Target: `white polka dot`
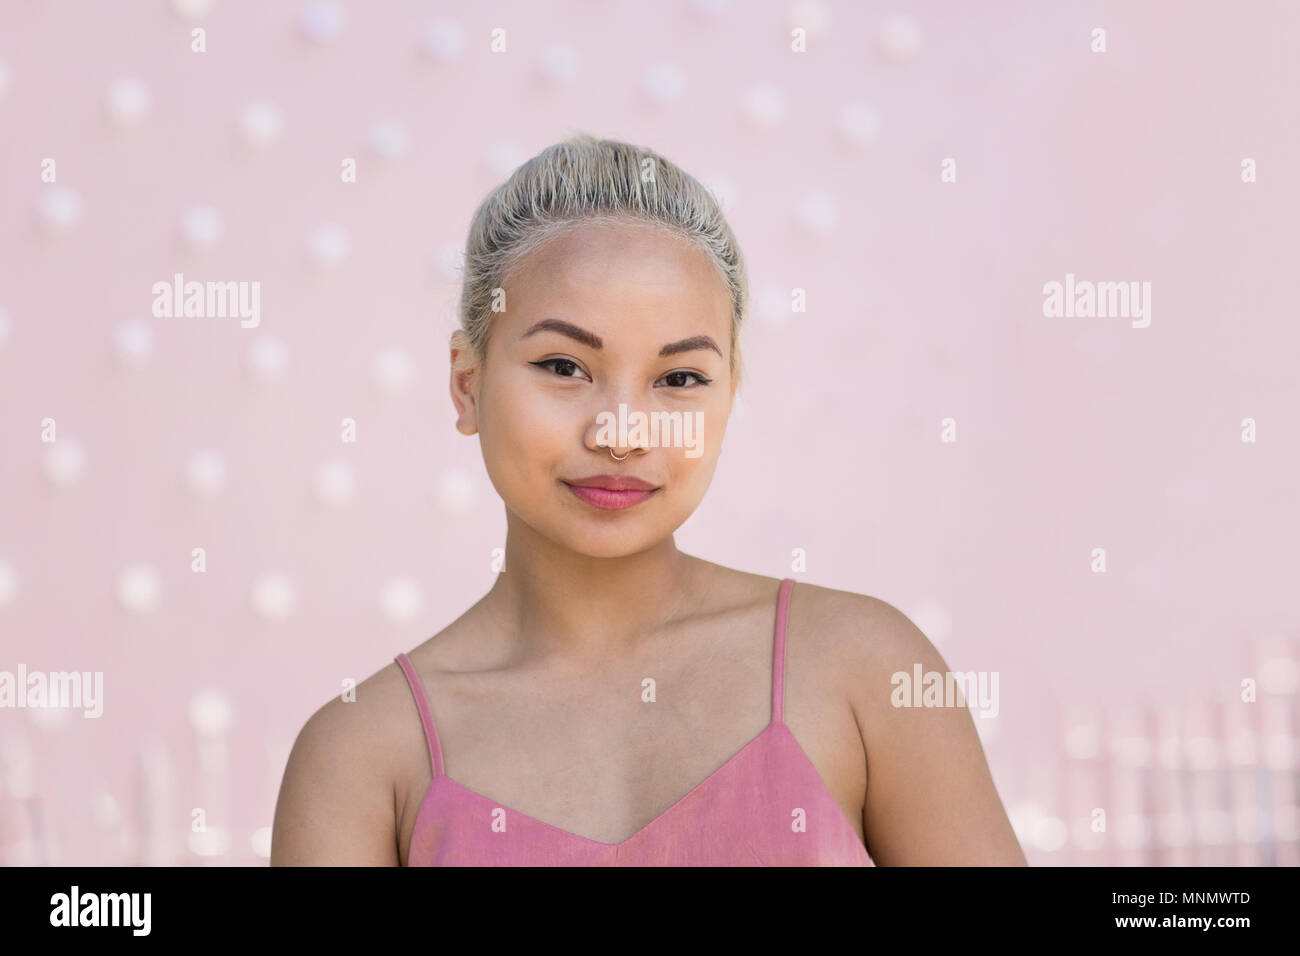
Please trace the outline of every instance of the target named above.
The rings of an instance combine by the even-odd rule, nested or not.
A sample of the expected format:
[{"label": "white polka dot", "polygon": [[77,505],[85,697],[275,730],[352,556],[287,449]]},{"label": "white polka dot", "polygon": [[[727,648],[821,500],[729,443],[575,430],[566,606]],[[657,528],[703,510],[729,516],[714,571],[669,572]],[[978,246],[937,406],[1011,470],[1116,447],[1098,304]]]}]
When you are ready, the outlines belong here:
[{"label": "white polka dot", "polygon": [[66,706],[47,705],[43,707],[32,707],[27,709],[27,716],[32,725],[46,732],[54,732],[65,728],[68,724],[72,709]]},{"label": "white polka dot", "polygon": [[318,469],[315,482],[317,497],[324,503],[331,505],[342,505],[353,499],[355,482],[352,466],[348,462],[341,460],[334,460],[324,464]]},{"label": "white polka dot", "polygon": [[52,185],[42,191],[40,203],[41,218],[50,229],[63,229],[76,223],[82,218],[82,202],[79,193],[70,187],[58,185]]},{"label": "white polka dot", "polygon": [[350,246],[347,232],[341,227],[334,225],[323,225],[314,230],[310,238],[310,244],[313,255],[320,263],[331,264],[340,262],[347,257]]},{"label": "white polka dot", "polygon": [[394,623],[405,623],[413,619],[418,613],[422,602],[419,584],[409,577],[401,577],[389,581],[384,585],[380,601],[382,612],[385,618]]},{"label": "white polka dot", "polygon": [[443,473],[438,482],[438,499],[443,508],[453,513],[465,513],[471,511],[477,498],[475,485],[468,475],[458,470],[450,470]]},{"label": "white polka dot", "polygon": [[541,63],[541,73],[549,79],[559,81],[570,81],[578,75],[579,69],[577,57],[569,47],[560,45],[552,45],[543,52]]},{"label": "white polka dot", "polygon": [[45,453],[45,475],[50,482],[56,485],[65,487],[73,485],[80,480],[85,468],[85,452],[80,443],[73,439],[61,439],[49,444]]},{"label": "white polka dot", "polygon": [[396,121],[384,121],[375,124],[371,129],[369,137],[369,143],[372,150],[381,156],[387,158],[398,158],[406,151],[408,140],[406,128]]},{"label": "white polka dot", "polygon": [[441,20],[431,24],[426,33],[425,50],[432,58],[441,61],[449,61],[459,56],[465,45],[464,31],[459,24],[451,21]]},{"label": "white polka dot", "polygon": [[124,127],[138,125],[148,113],[151,105],[151,98],[148,90],[142,82],[136,79],[123,79],[114,83],[109,91],[108,100],[109,115],[115,124]]},{"label": "white polka dot", "polygon": [[1068,829],[1062,820],[1053,816],[1045,816],[1038,821],[1033,832],[1033,845],[1038,849],[1045,852],[1055,852],[1065,846],[1068,836]]},{"label": "white polka dot", "polygon": [[707,178],[704,183],[723,209],[728,212],[734,210],[738,202],[738,187],[734,180],[724,177],[716,176]]},{"label": "white polka dot", "polygon": [[804,29],[809,37],[813,37],[823,34],[828,30],[830,25],[831,11],[827,3],[816,0],[808,0],[808,2],[798,2],[791,5],[788,12],[788,23],[791,28],[798,27]]},{"label": "white polka dot", "polygon": [[380,390],[388,392],[396,392],[408,387],[414,376],[413,361],[409,353],[401,349],[393,348],[381,352],[375,359],[373,370],[373,381]]},{"label": "white polka dot", "polygon": [[945,607],[936,600],[925,601],[913,608],[906,615],[929,640],[937,646],[948,641],[951,634],[951,616]]},{"label": "white polka dot", "polygon": [[770,127],[776,125],[784,117],[785,105],[784,94],[777,88],[769,84],[763,84],[753,88],[746,94],[744,106],[746,115],[755,126]]},{"label": "white polka dot", "polygon": [[228,854],[230,841],[228,833],[224,828],[210,825],[203,831],[191,831],[188,836],[188,845],[191,852],[198,856],[205,857],[220,857]]},{"label": "white polka dot", "polygon": [[719,14],[727,8],[730,0],[691,0],[691,4],[692,10],[698,14],[711,17]]},{"label": "white polka dot", "polygon": [[188,209],[183,218],[182,229],[184,236],[191,245],[197,247],[206,247],[214,244],[222,237],[223,225],[219,212],[211,206],[195,206]]},{"label": "white polka dot", "polygon": [[247,107],[241,119],[241,130],[246,142],[256,146],[267,146],[278,137],[282,126],[282,118],[279,110],[270,102],[258,102]]},{"label": "white polka dot", "polygon": [[804,196],[799,206],[799,217],[802,224],[808,229],[819,232],[825,232],[833,229],[839,219],[838,205],[833,197],[823,192],[813,192]]},{"label": "white polka dot", "polygon": [[1006,808],[1007,815],[1017,836],[1024,842],[1028,833],[1043,815],[1042,809],[1032,802],[1011,803]]},{"label": "white polka dot", "polygon": [[190,459],[187,468],[187,480],[192,493],[200,497],[210,497],[221,491],[225,481],[225,466],[222,458],[216,451],[204,450],[195,453]]},{"label": "white polka dot", "polygon": [[992,743],[997,738],[999,724],[997,716],[982,714],[978,708],[971,711],[974,721],[977,733],[983,743],[987,745]]},{"label": "white polka dot", "polygon": [[227,695],[217,690],[205,690],[197,693],[190,698],[188,714],[191,727],[200,734],[213,736],[223,734],[229,730],[233,721],[233,704]]},{"label": "white polka dot", "polygon": [[117,357],[122,364],[129,367],[137,367],[146,363],[153,350],[153,332],[149,323],[141,319],[133,318],[123,321],[117,328],[115,335],[115,349]]},{"label": "white polka dot", "polygon": [[792,307],[793,296],[791,289],[768,283],[758,288],[753,297],[753,305],[756,316],[764,321],[779,324],[789,321],[794,315]]},{"label": "white polka dot", "polygon": [[0,607],[8,606],[14,603],[19,591],[19,581],[16,568],[13,563],[5,559],[0,559]]},{"label": "white polka dot", "polygon": [[263,576],[255,585],[252,598],[254,610],[260,616],[269,620],[281,620],[289,616],[293,611],[295,603],[295,593],[291,582],[283,575],[272,573]]},{"label": "white polka dot", "polygon": [[917,23],[909,17],[901,15],[889,17],[882,25],[879,37],[881,50],[887,57],[897,62],[904,62],[915,57],[919,47],[920,33]]},{"label": "white polka dot", "polygon": [[267,826],[259,828],[253,832],[250,838],[250,848],[255,856],[266,859],[270,857],[272,844],[272,827]]},{"label": "white polka dot", "polygon": [[3,345],[11,333],[12,325],[12,321],[9,313],[4,307],[0,307],[0,345]]},{"label": "white polka dot", "polygon": [[644,87],[648,95],[657,102],[668,102],[678,99],[684,94],[686,82],[685,73],[673,63],[660,63],[649,68],[644,77]]},{"label": "white polka dot", "polygon": [[1261,661],[1259,668],[1259,684],[1268,694],[1294,695],[1300,687],[1300,664],[1295,660],[1282,656],[1271,656]]},{"label": "white polka dot", "polygon": [[519,147],[513,143],[498,143],[490,146],[487,156],[487,162],[489,167],[495,175],[505,177],[510,174],[527,158]]},{"label": "white polka dot", "polygon": [[161,593],[161,583],[157,572],[150,566],[141,564],[128,567],[119,576],[117,588],[118,600],[125,609],[133,613],[144,614],[152,611],[159,605]]},{"label": "white polka dot", "polygon": [[0,98],[3,98],[7,92],[11,84],[11,70],[7,62],[2,58],[0,58]]},{"label": "white polka dot", "polygon": [[345,22],[344,11],[339,3],[328,0],[316,0],[307,4],[303,11],[301,19],[301,28],[307,37],[319,43],[335,38],[342,32]]},{"label": "white polka dot", "polygon": [[254,375],[263,380],[273,379],[281,373],[286,365],[288,355],[286,346],[278,340],[270,337],[261,337],[251,344],[249,351],[249,365]]},{"label": "white polka dot", "polygon": [[880,117],[875,108],[866,103],[856,102],[845,105],[841,110],[839,128],[842,135],[851,142],[862,144],[873,142],[878,138],[880,126]]},{"label": "white polka dot", "polygon": [[440,248],[437,258],[439,272],[450,278],[460,278],[462,273],[464,254],[463,248],[459,245],[454,243],[448,243]]},{"label": "white polka dot", "polygon": [[197,19],[207,15],[213,7],[213,0],[173,0],[172,6],[175,12],[184,19]]}]

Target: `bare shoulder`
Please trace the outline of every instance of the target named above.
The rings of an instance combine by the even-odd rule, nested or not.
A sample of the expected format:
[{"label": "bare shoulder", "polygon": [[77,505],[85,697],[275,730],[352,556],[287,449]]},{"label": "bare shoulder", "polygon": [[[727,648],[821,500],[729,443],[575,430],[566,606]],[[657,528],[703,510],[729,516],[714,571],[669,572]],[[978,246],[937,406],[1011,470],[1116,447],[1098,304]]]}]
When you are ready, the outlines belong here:
[{"label": "bare shoulder", "polygon": [[408,741],[399,731],[415,711],[405,679],[396,663],[390,663],[352,688],[322,704],[305,722],[291,750],[277,802],[272,841],[272,865],[396,865],[398,861],[396,837],[395,780]]},{"label": "bare shoulder", "polygon": [[[857,668],[883,667],[899,660],[914,660],[919,654],[932,661],[939,656],[930,641],[902,611],[885,601],[868,595],[821,586],[796,578],[790,600],[792,625],[819,645],[818,659],[833,661],[838,670],[846,665]],[[769,608],[781,582],[779,578],[749,573],[704,562],[708,567],[709,596],[723,603]]]},{"label": "bare shoulder", "polygon": [[792,604],[799,602],[797,612],[805,630],[816,635],[829,670],[841,683],[862,728],[869,757],[872,749],[879,751],[891,740],[897,740],[890,718],[898,718],[894,692],[899,674],[912,675],[918,664],[923,672],[947,672],[946,662],[931,640],[895,605],[874,596],[799,582],[793,591]]},{"label": "bare shoulder", "polygon": [[1025,859],[998,795],[971,712],[961,699],[914,706],[912,694],[900,702],[899,675],[910,680],[918,667],[923,674],[948,675],[949,666],[929,638],[900,609],[876,597],[800,583],[791,600],[802,601],[801,618],[816,632],[851,705],[861,734],[869,770],[863,820],[868,850],[876,863],[887,865],[1024,865]]},{"label": "bare shoulder", "polygon": [[880,732],[890,704],[893,676],[900,672],[912,673],[915,664],[920,663],[924,671],[945,670],[944,660],[927,636],[899,608],[877,597],[798,581],[791,594],[791,614],[800,631],[814,639],[825,680],[835,683],[843,698],[848,700],[862,732],[864,746],[870,759],[872,749],[879,750],[890,735]]},{"label": "bare shoulder", "polygon": [[799,581],[792,592],[791,603],[798,602],[798,613],[807,628],[816,633],[840,664],[873,673],[886,668],[892,673],[898,662],[919,660],[933,662],[940,659],[937,650],[923,632],[899,609],[886,601],[869,595],[830,588]]}]

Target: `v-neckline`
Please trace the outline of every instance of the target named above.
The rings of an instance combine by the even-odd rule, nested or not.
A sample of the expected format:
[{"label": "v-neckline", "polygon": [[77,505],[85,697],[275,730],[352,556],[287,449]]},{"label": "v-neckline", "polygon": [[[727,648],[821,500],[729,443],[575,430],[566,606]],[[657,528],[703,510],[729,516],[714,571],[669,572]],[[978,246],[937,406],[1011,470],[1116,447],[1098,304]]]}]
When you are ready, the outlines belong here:
[{"label": "v-neckline", "polygon": [[661,822],[689,798],[708,784],[777,728],[785,728],[785,724],[773,718],[764,729],[752,738],[721,765],[663,811],[628,837],[616,843],[608,843],[589,838],[538,819],[468,787],[444,773],[433,778],[422,799],[413,825],[412,836],[418,831],[420,822],[435,786],[441,781],[472,797],[492,804],[493,808],[501,808],[510,815],[544,827],[565,837],[606,849],[617,849],[625,846]]}]

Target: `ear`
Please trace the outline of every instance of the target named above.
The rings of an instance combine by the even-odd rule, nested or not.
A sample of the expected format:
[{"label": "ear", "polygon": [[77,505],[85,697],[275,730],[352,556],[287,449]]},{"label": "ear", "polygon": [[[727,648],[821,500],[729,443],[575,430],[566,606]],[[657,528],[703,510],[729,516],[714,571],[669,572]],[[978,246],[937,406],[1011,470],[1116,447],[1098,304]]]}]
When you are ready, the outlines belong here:
[{"label": "ear", "polygon": [[457,413],[456,428],[463,435],[472,435],[478,431],[477,418],[477,395],[481,371],[469,339],[462,329],[458,329],[453,332],[449,343],[451,368],[450,379],[450,394]]}]

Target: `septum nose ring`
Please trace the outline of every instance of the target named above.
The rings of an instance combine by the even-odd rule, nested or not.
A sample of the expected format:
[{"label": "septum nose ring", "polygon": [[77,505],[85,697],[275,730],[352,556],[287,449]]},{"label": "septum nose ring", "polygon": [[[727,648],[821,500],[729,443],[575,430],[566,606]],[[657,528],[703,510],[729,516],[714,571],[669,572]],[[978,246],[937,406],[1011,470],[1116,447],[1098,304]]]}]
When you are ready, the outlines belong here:
[{"label": "septum nose ring", "polygon": [[620,461],[624,460],[631,455],[631,448],[623,457],[616,456],[613,451],[612,447],[603,444],[599,444],[598,447],[608,449],[612,458],[615,460]]}]

